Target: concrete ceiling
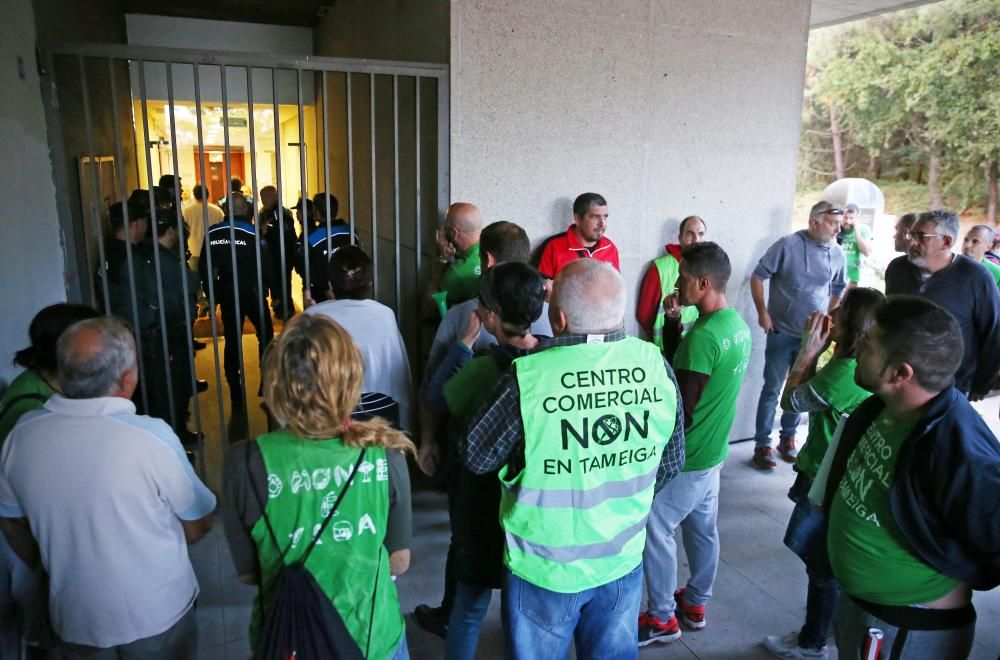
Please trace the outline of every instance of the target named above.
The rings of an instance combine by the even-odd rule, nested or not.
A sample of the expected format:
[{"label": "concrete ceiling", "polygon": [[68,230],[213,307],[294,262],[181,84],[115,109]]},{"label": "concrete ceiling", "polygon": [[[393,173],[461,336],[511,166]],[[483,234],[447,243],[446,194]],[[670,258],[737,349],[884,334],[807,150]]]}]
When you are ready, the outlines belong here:
[{"label": "concrete ceiling", "polygon": [[[220,20],[235,20],[259,23],[313,27],[320,18],[336,0],[243,0],[172,0],[168,3],[161,0],[124,0],[125,13],[149,14]],[[869,17],[879,14],[929,3],[938,0],[812,0],[810,27],[817,28]]]},{"label": "concrete ceiling", "polygon": [[855,20],[930,3],[939,0],[811,0],[810,28],[813,29]]}]

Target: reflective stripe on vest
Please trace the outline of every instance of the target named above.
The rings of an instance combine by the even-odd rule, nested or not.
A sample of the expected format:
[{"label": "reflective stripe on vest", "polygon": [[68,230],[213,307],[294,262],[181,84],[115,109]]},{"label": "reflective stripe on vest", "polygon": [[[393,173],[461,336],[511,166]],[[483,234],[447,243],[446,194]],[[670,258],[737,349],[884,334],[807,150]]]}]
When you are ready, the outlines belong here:
[{"label": "reflective stripe on vest", "polygon": [[595,559],[615,556],[622,552],[626,543],[631,540],[638,534],[644,531],[648,517],[648,514],[639,521],[624,530],[611,540],[605,542],[585,545],[569,546],[550,546],[528,541],[510,533],[505,534],[507,544],[512,545],[523,552],[536,555],[555,562],[566,563],[582,559]]},{"label": "reflective stripe on vest", "polygon": [[[664,298],[675,292],[676,284],[679,274],[679,261],[669,253],[653,261],[657,269],[661,286],[661,291],[653,326],[653,342],[658,348],[663,349],[662,329],[665,323],[665,313],[663,305]],[[698,319],[698,312],[696,306],[681,307],[681,322],[686,327]]]},{"label": "reflective stripe on vest", "polygon": [[556,347],[514,360],[525,434],[525,469],[510,478],[507,466],[501,470],[501,522],[506,534],[505,561],[511,572],[534,584],[556,592],[573,593],[608,583],[625,575],[639,565],[645,543],[645,521],[652,501],[655,479],[662,452],[674,429],[677,395],[658,350],[652,344],[630,337],[615,342]]}]

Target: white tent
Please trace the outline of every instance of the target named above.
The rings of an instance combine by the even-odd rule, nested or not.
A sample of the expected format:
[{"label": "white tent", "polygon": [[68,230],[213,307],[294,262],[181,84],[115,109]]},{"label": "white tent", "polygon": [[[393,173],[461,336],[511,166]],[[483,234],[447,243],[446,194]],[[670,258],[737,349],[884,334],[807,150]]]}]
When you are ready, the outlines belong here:
[{"label": "white tent", "polygon": [[885,205],[884,195],[878,186],[869,180],[861,178],[843,178],[832,183],[824,189],[822,199],[841,206],[852,203],[858,206],[860,219],[870,225],[876,225],[883,214]]}]

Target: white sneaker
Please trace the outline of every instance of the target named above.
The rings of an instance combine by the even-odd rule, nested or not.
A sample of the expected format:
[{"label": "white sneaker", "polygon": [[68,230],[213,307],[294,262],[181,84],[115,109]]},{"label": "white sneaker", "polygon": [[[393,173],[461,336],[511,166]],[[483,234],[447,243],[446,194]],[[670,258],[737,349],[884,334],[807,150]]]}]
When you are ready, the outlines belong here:
[{"label": "white sneaker", "polygon": [[828,653],[826,645],[819,649],[810,649],[798,646],[798,632],[793,632],[783,637],[771,636],[765,637],[763,644],[766,650],[776,657],[786,660],[798,660],[817,659],[826,660]]}]

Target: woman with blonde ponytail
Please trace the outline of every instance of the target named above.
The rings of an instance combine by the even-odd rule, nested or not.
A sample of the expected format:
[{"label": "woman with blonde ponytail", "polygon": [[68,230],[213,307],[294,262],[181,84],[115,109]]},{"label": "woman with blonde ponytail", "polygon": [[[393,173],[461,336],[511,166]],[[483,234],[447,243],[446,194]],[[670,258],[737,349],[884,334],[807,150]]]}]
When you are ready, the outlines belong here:
[{"label": "woman with blonde ponytail", "polygon": [[[392,578],[408,569],[411,526],[410,486],[404,453],[414,453],[414,443],[380,417],[371,416],[372,408],[395,409],[388,396],[366,396],[365,403],[388,401],[392,405],[360,405],[364,366],[359,351],[345,329],[324,316],[298,315],[269,347],[263,362],[264,399],[282,429],[233,446],[226,455],[224,521],[229,546],[241,580],[260,586],[251,621],[250,636],[252,648],[257,646],[263,614],[268,611],[281,567],[300,561],[319,532],[305,565],[338,612],[366,658],[408,658],[404,624]],[[322,527],[338,497],[342,497],[328,525]]]}]

